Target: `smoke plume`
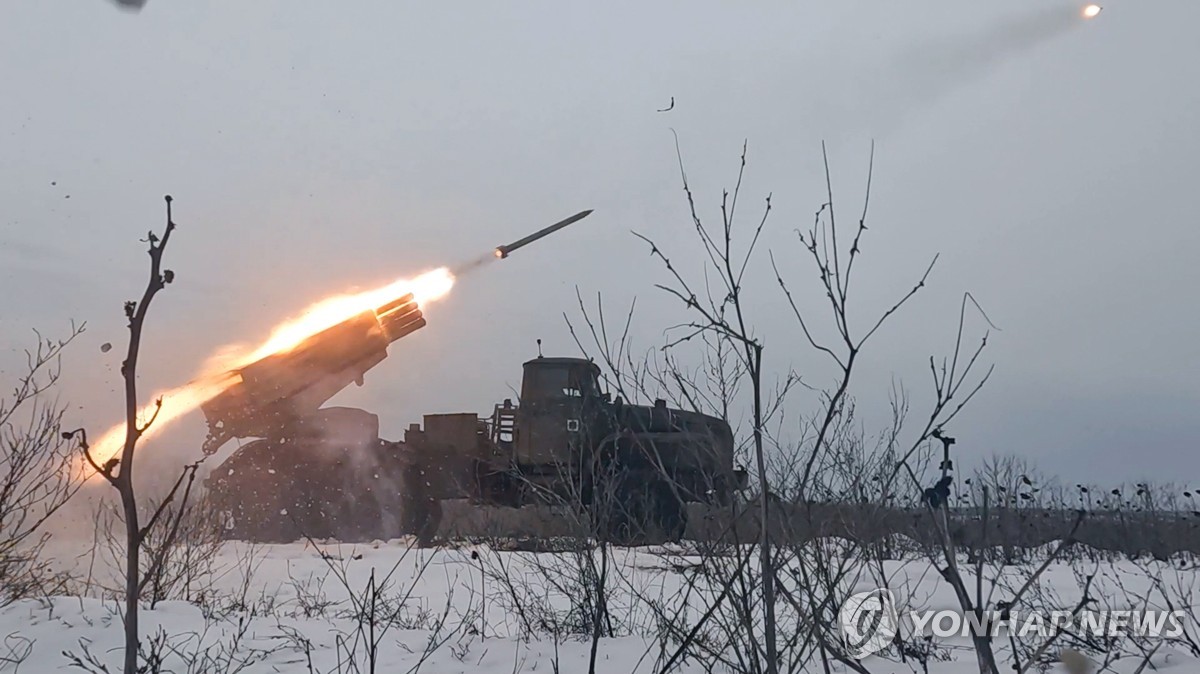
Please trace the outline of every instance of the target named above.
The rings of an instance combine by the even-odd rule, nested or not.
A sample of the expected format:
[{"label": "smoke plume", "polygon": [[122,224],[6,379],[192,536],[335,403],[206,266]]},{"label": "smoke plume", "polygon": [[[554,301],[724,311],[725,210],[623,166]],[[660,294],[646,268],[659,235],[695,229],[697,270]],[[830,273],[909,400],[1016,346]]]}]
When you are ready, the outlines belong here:
[{"label": "smoke plume", "polygon": [[1083,24],[1084,20],[1074,7],[1041,8],[1036,12],[1006,19],[973,35],[945,37],[909,50],[898,60],[898,66],[911,75],[910,89],[920,98],[932,101],[980,78],[1004,62],[1028,52]]},{"label": "smoke plume", "polygon": [[971,33],[940,36],[901,49],[871,74],[859,80],[861,88],[854,100],[851,117],[862,116],[873,132],[886,134],[905,122],[907,118],[961,89],[982,79],[1003,64],[1026,54],[1087,23],[1076,6],[1056,5],[1003,19]]}]

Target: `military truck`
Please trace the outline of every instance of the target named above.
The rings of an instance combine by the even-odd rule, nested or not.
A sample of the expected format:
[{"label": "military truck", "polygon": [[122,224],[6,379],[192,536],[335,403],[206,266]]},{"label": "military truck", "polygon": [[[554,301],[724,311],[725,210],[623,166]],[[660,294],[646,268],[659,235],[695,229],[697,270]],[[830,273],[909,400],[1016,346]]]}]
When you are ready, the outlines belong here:
[{"label": "military truck", "polygon": [[517,507],[540,504],[566,505],[586,514],[593,534],[628,544],[658,538],[675,541],[684,534],[687,501],[725,504],[745,482],[745,472],[734,467],[733,437],[728,423],[715,417],[669,408],[661,399],[649,406],[632,405],[601,391],[599,367],[587,359],[538,357],[525,363],[519,405],[505,399],[485,418],[473,413],[425,415],[423,425],[411,425],[400,443],[379,438],[379,417],[362,410],[321,405],[386,358],[388,344],[426,325],[411,295],[318,333],[287,353],[271,355],[244,368],[236,385],[202,406],[210,426],[205,451],[212,454],[232,438],[253,438],[212,471],[205,484],[225,517],[229,537],[281,542],[302,536],[358,540],[413,534],[430,541],[439,524],[442,499],[466,499],[481,505]]},{"label": "military truck", "polygon": [[565,505],[581,508],[590,516],[593,533],[624,542],[636,542],[655,537],[678,541],[686,527],[687,501],[725,505],[745,483],[746,471],[734,467],[734,443],[729,424],[715,417],[670,408],[660,399],[651,406],[632,405],[601,391],[600,369],[587,359],[539,357],[524,363],[519,407],[509,400],[495,406],[489,419],[469,414],[425,415],[423,429],[415,425],[406,432],[405,445],[412,448],[433,492],[444,499],[462,495],[479,504],[514,507],[530,505]]}]

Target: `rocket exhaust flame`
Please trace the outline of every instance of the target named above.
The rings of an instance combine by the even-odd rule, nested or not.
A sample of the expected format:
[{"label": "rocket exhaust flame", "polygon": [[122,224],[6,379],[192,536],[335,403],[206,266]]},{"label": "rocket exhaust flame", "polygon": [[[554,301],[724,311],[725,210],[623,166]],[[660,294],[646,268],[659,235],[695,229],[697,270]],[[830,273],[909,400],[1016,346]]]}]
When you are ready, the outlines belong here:
[{"label": "rocket exhaust flame", "polygon": [[1094,18],[1100,14],[1103,8],[1096,4],[1088,4],[1082,11],[1082,16],[1086,19]]},{"label": "rocket exhaust flame", "polygon": [[419,304],[424,305],[447,294],[454,283],[454,277],[447,268],[440,268],[410,280],[402,279],[383,287],[357,294],[331,297],[310,306],[298,317],[285,322],[276,328],[266,342],[248,355],[231,363],[226,369],[235,369],[272,354],[289,350],[314,334],[337,324],[361,312],[382,307],[410,292]]},{"label": "rocket exhaust flame", "polygon": [[[444,267],[423,274],[413,279],[402,279],[369,291],[326,298],[308,307],[299,316],[285,321],[273,329],[267,340],[253,350],[232,346],[223,348],[210,358],[203,374],[184,386],[156,393],[154,399],[162,399],[161,408],[155,417],[156,403],[149,403],[138,412],[138,423],[142,424],[154,417],[154,422],[141,436],[141,441],[151,438],[176,420],[241,382],[241,369],[268,356],[290,352],[310,337],[365,312],[375,312],[388,338],[397,339],[423,326],[425,320],[411,304],[414,300],[421,307],[446,295],[454,284],[454,275]],[[117,424],[91,445],[91,456],[101,466],[121,453],[125,440],[126,424]],[[97,475],[89,466],[81,465],[91,479]]]}]

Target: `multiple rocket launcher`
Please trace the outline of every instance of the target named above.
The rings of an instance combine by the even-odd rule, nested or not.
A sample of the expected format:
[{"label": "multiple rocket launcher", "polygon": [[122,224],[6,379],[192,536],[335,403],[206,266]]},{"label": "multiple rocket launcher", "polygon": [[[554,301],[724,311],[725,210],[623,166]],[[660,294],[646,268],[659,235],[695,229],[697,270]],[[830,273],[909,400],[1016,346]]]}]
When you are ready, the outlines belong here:
[{"label": "multiple rocket launcher", "polygon": [[[214,453],[229,439],[242,437],[276,437],[303,426],[303,420],[314,415],[324,403],[352,383],[362,384],[365,373],[387,358],[387,346],[425,326],[426,320],[413,295],[408,293],[373,310],[369,310],[313,335],[291,350],[267,356],[240,369],[237,382],[201,406],[208,423],[209,432],[202,448],[206,455]],[[584,218],[592,212],[588,209],[514,242],[495,249],[495,257],[503,259],[514,251]]]},{"label": "multiple rocket launcher", "polygon": [[313,335],[291,350],[267,356],[238,370],[239,381],[201,406],[208,422],[209,432],[203,447],[205,454],[213,454],[228,440],[235,437],[272,437],[296,426],[298,421],[314,414],[329,399],[352,383],[361,384],[365,373],[386,358],[389,344],[425,326],[426,321],[412,294],[407,294],[374,310],[369,310]]}]

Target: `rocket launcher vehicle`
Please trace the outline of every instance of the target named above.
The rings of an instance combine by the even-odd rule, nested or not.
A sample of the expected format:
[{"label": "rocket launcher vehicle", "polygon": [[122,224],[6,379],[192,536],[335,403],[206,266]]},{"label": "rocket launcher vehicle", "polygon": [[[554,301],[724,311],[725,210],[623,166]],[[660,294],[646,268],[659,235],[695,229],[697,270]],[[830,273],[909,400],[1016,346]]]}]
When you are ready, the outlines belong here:
[{"label": "rocket launcher vehicle", "polygon": [[362,385],[365,373],[384,360],[391,343],[425,326],[426,321],[412,294],[407,294],[372,311],[368,310],[314,335],[287,351],[269,355],[238,370],[236,383],[201,406],[208,424],[208,435],[203,446],[205,454],[212,454],[231,438],[288,438],[303,430],[305,420],[313,417],[325,402],[352,383]]}]

